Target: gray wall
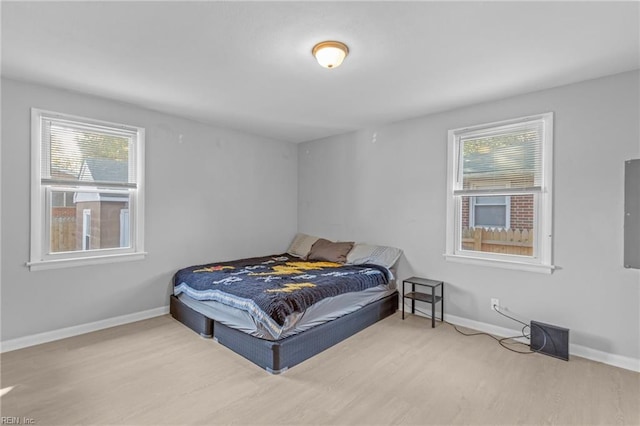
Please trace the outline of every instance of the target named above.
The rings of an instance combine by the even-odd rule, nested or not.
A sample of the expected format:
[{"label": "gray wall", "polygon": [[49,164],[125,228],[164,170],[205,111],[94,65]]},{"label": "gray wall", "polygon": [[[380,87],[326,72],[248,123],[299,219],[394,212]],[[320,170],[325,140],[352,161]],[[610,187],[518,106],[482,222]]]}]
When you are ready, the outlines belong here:
[{"label": "gray wall", "polygon": [[[218,128],[104,99],[3,79],[2,84],[2,184],[1,334],[2,341],[143,311],[168,305],[171,276],[178,268],[215,260],[230,259],[285,251],[295,233],[297,225],[297,149],[295,145]],[[139,126],[146,128],[146,248],[149,257],[141,261],[32,272],[25,266],[29,255],[30,107],[39,108]]]},{"label": "gray wall", "polygon": [[[448,297],[445,312],[459,317],[513,329],[519,326],[490,311],[490,298],[495,297],[514,315],[525,320],[533,319],[571,328],[571,343],[608,353],[640,359],[640,282],[638,270],[623,269],[623,204],[624,160],[640,157],[639,110],[639,73],[632,72],[423,117],[299,145],[298,221],[299,231],[342,240],[354,240],[395,246],[405,250],[399,273],[401,279],[413,274],[445,280]],[[470,125],[496,121],[550,111],[555,112],[554,263],[560,268],[551,275],[516,271],[448,262],[442,257],[445,251],[447,139],[447,130]]]},{"label": "gray wall", "polygon": [[[447,283],[447,313],[512,329],[515,324],[489,311],[489,298],[494,297],[521,319],[534,319],[571,328],[571,343],[626,357],[640,358],[640,272],[623,268],[623,160],[640,157],[639,73],[632,72],[360,131],[297,146],[226,130],[104,99],[2,79],[2,216],[1,303],[2,341],[156,308],[167,305],[171,275],[179,267],[217,259],[229,259],[285,250],[297,228],[301,231],[343,240],[350,239],[400,247],[406,252],[401,262],[400,279],[413,274],[442,279]],[[29,253],[30,107],[40,108],[146,127],[146,248],[149,254],[145,261],[31,272],[24,266]],[[560,269],[550,275],[505,270],[446,262],[442,256],[445,248],[446,146],[448,129],[548,111],[555,111],[555,150],[554,261]]]}]

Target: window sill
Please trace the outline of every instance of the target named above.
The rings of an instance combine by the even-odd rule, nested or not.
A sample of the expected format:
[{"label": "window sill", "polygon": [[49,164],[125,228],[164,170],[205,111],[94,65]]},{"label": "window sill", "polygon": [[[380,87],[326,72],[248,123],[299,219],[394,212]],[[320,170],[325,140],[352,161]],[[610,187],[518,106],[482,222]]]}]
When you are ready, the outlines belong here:
[{"label": "window sill", "polygon": [[62,259],[27,262],[25,266],[28,266],[30,271],[34,271],[66,268],[71,267],[91,265],[133,261],[145,259],[147,252],[138,252],[136,253],[131,253],[112,255],[95,256],[83,258],[76,258]]},{"label": "window sill", "polygon": [[443,254],[447,261],[483,266],[495,267],[499,268],[532,272],[550,274],[557,268],[553,265],[539,264],[507,260],[487,259],[469,256],[447,254]]}]

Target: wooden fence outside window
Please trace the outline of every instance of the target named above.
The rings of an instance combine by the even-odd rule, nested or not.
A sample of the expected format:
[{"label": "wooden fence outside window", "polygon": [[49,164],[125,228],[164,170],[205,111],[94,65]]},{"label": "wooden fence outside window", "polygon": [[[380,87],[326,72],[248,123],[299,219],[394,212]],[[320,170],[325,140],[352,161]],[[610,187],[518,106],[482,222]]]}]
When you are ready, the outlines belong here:
[{"label": "wooden fence outside window", "polygon": [[76,207],[52,207],[51,223],[51,227],[50,231],[51,235],[51,246],[50,248],[52,253],[72,251],[75,251],[77,246],[76,235]]},{"label": "wooden fence outside window", "polygon": [[462,228],[462,249],[467,250],[516,255],[533,256],[533,230],[525,229],[521,230],[517,229],[500,229],[477,227]]}]

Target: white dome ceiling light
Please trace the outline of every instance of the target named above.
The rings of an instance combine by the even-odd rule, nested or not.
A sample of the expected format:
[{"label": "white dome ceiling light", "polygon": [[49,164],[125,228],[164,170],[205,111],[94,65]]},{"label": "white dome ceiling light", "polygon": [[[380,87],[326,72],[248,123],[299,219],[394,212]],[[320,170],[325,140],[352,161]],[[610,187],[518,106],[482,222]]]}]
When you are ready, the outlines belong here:
[{"label": "white dome ceiling light", "polygon": [[330,69],[338,67],[349,53],[349,49],[344,43],[336,41],[325,41],[317,44],[312,48],[312,53],[320,65],[326,68]]}]

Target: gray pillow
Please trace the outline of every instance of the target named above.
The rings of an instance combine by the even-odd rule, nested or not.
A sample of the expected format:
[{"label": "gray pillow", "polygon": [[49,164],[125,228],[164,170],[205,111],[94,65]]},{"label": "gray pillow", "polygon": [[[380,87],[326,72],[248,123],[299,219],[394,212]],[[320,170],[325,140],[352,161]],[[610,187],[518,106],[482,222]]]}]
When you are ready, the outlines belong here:
[{"label": "gray pillow", "polygon": [[357,243],[348,254],[346,263],[356,265],[369,263],[391,268],[397,261],[402,254],[402,250],[392,247]]},{"label": "gray pillow", "polygon": [[310,251],[312,246],[320,237],[311,236],[303,233],[297,233],[290,245],[287,251],[287,254],[304,259],[306,259]]},{"label": "gray pillow", "polygon": [[320,260],[339,263],[345,263],[348,255],[354,244],[354,242],[332,242],[328,240],[320,238],[312,245],[311,250],[308,256],[308,260]]}]

